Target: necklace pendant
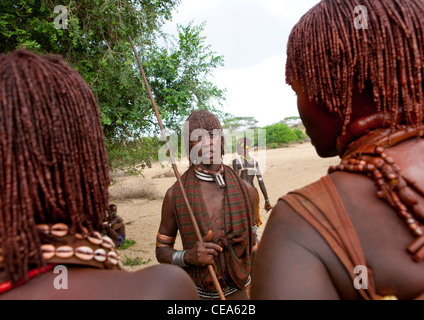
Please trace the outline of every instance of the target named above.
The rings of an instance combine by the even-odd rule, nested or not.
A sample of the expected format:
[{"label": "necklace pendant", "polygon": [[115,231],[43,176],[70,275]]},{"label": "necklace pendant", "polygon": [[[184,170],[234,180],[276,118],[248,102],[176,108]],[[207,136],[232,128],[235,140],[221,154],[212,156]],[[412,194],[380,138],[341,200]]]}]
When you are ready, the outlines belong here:
[{"label": "necklace pendant", "polygon": [[226,184],[225,185],[225,180],[222,174],[220,173],[223,173],[223,167],[221,164],[221,168],[219,171],[215,172],[211,172],[207,170],[195,166],[194,171],[196,179],[197,177],[199,180],[211,182],[215,181],[215,182],[218,186],[220,189],[225,188]]},{"label": "necklace pendant", "polygon": [[220,173],[217,173],[214,177],[215,181],[220,189],[222,189],[226,187],[224,179]]}]

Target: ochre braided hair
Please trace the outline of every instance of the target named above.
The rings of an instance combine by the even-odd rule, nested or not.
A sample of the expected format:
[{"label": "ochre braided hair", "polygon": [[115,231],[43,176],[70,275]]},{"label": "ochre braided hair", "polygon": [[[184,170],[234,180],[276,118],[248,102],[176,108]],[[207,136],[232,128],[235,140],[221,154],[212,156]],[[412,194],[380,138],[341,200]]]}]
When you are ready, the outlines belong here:
[{"label": "ochre braided hair", "polygon": [[[287,49],[286,82],[291,86],[295,81],[301,83],[310,100],[323,104],[331,111],[339,113],[344,122],[344,128],[349,124],[352,111],[352,93],[355,84],[361,92],[367,85],[371,85],[378,112],[390,113],[394,124],[399,112],[404,111],[404,121],[416,127],[420,126],[423,118],[423,68],[422,57],[424,57],[424,2],[420,0],[323,0],[304,15],[293,29],[289,38]],[[364,12],[359,11],[355,12],[355,8],[361,4],[367,9],[367,30],[362,23],[360,30],[355,22]]]},{"label": "ochre braided hair", "polygon": [[[214,114],[206,110],[194,110],[187,119],[184,128],[184,136],[186,147],[186,153],[190,156],[191,147],[189,142],[192,132],[197,129],[203,129],[211,132],[214,130],[221,130],[221,135],[223,130],[219,120]],[[223,156],[225,151],[224,148],[224,137],[222,134],[221,143],[221,156]]]},{"label": "ochre braided hair", "polygon": [[57,56],[40,56],[24,50],[18,50],[0,57],[0,172],[1,176],[0,191],[0,247],[3,267],[12,282],[25,278],[31,264],[40,267],[45,264],[42,257],[40,247],[42,241],[36,227],[36,223],[50,223],[63,222],[70,226],[70,232],[85,234],[83,226],[90,232],[100,229],[105,217],[108,201],[108,165],[98,108],[92,92],[78,73]]},{"label": "ochre braided hair", "polygon": [[[329,172],[340,171],[366,175],[375,182],[377,189],[377,197],[385,200],[406,224],[416,239],[406,248],[415,262],[424,261],[424,211],[419,201],[424,197],[424,192],[414,179],[403,174],[402,170],[386,152],[386,149],[406,140],[424,136],[423,123],[423,74],[424,40],[424,0],[323,0],[303,16],[290,35],[287,53],[286,80],[288,84],[300,84],[310,100],[339,114],[344,121],[343,132],[338,138],[336,147],[342,160],[339,165],[330,167]],[[371,89],[376,107],[376,113],[351,122],[352,108],[352,96],[357,88],[360,92]],[[358,15],[355,11],[362,14],[362,18],[367,19],[367,26],[358,24]],[[363,6],[361,10],[355,10],[359,5]],[[357,103],[358,109],[363,106]]]}]

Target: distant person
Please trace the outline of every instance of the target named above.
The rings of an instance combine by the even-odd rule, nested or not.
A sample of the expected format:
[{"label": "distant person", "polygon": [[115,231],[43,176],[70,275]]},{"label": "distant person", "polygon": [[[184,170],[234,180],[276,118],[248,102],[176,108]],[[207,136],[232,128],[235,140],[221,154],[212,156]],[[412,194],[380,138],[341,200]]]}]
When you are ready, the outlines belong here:
[{"label": "distant person", "polygon": [[[251,208],[255,200],[250,197],[246,185],[232,169],[221,162],[224,151],[224,140],[222,127],[217,117],[208,111],[199,110],[191,113],[187,120],[188,124],[183,135],[189,140],[188,149],[190,167],[181,177],[187,197],[194,214],[204,242],[199,242],[179,185],[175,183],[166,193],[162,208],[162,216],[157,236],[156,258],[160,263],[175,264],[185,269],[193,279],[197,287],[200,298],[205,299],[218,299],[219,295],[208,269],[207,265],[212,264],[224,295],[228,300],[233,299],[241,300],[248,299],[247,290],[251,280],[250,274],[253,252],[256,248],[256,239],[253,229],[254,222]],[[183,250],[173,249],[178,231],[183,245]]]},{"label": "distant person", "polygon": [[118,251],[110,237],[100,235],[108,207],[109,169],[99,112],[93,93],[78,73],[57,56],[39,56],[24,50],[19,50],[0,57],[0,166],[1,183],[0,190],[0,299],[35,299],[39,300],[64,299],[90,300],[95,299],[197,299],[197,291],[189,276],[180,269],[173,266],[155,266],[135,272],[124,272]]},{"label": "distant person", "polygon": [[245,137],[238,139],[236,146],[236,150],[238,157],[234,159],[232,165],[235,172],[247,183],[248,187],[251,187],[254,193],[255,200],[254,213],[255,221],[258,227],[262,224],[259,207],[260,202],[259,198],[259,194],[257,189],[253,183],[256,176],[258,183],[263,195],[265,200],[265,204],[264,208],[267,212],[272,209],[265,185],[259,166],[258,161],[251,156],[249,151],[252,145],[251,140]]},{"label": "distant person", "polygon": [[119,247],[124,243],[126,239],[125,224],[122,217],[118,216],[117,211],[117,206],[114,204],[110,204],[107,213],[107,220],[104,224],[104,231],[108,237],[112,239],[117,247]]},{"label": "distant person", "polygon": [[292,30],[287,48],[286,80],[296,93],[299,113],[318,155],[322,157],[341,156],[340,165],[330,167],[329,173],[318,181],[281,197],[271,214],[261,240],[252,274],[252,299],[424,299],[424,143],[423,137],[424,96],[423,92],[424,64],[424,2],[407,0],[323,0],[304,15]]}]

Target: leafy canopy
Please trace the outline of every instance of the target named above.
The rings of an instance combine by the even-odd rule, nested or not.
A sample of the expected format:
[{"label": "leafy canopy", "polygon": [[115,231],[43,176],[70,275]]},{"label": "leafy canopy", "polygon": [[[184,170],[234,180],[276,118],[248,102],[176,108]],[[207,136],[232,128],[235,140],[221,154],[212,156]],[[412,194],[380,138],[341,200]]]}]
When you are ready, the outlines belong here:
[{"label": "leafy canopy", "polygon": [[301,142],[307,138],[306,134],[303,131],[301,121],[299,117],[289,117],[277,123],[269,125],[263,128],[266,130],[266,138],[267,146],[271,148],[275,148],[280,146],[287,145],[293,142]]},{"label": "leafy canopy", "polygon": [[[92,90],[99,105],[102,122],[111,165],[120,167],[151,158],[155,158],[158,142],[155,137],[159,129],[131,47],[127,36],[131,36],[137,48],[165,127],[171,131],[180,132],[181,121],[187,117],[193,109],[199,108],[206,109],[220,113],[219,107],[224,97],[224,91],[216,87],[210,80],[211,70],[223,65],[223,57],[212,52],[210,46],[205,45],[205,37],[201,34],[205,25],[196,26],[191,23],[187,26],[178,26],[178,36],[175,40],[161,32],[162,25],[172,17],[172,12],[179,4],[181,0],[90,0],[66,1],[66,11],[55,12],[55,7],[64,3],[52,0],[1,0],[0,5],[0,53],[6,53],[20,47],[40,53],[60,54],[72,66],[79,71]],[[66,25],[54,26],[60,15],[63,16],[62,23],[66,20]],[[145,137],[151,134],[152,138]]]}]

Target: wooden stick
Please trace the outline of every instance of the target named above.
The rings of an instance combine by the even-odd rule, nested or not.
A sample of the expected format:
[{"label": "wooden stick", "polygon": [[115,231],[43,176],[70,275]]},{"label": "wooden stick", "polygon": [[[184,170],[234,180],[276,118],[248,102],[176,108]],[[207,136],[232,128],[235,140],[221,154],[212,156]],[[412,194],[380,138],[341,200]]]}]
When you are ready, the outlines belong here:
[{"label": "wooden stick", "polygon": [[[152,94],[146,77],[137,53],[136,49],[130,36],[129,35],[129,40],[133,50],[136,58],[147,90],[155,112],[162,134],[166,144],[167,149],[169,152],[171,163],[176,177],[179,185],[181,189],[184,200],[189,212],[195,231],[197,238],[199,242],[203,243],[203,239],[200,232],[198,225],[188,199],[183,185],[181,179],[179,172],[174,159],[173,154],[166,135],[161,119],[159,112]],[[215,286],[219,294],[220,300],[225,300],[222,290],[217,278],[216,274],[212,265],[208,265],[209,272],[213,280]]]}]

